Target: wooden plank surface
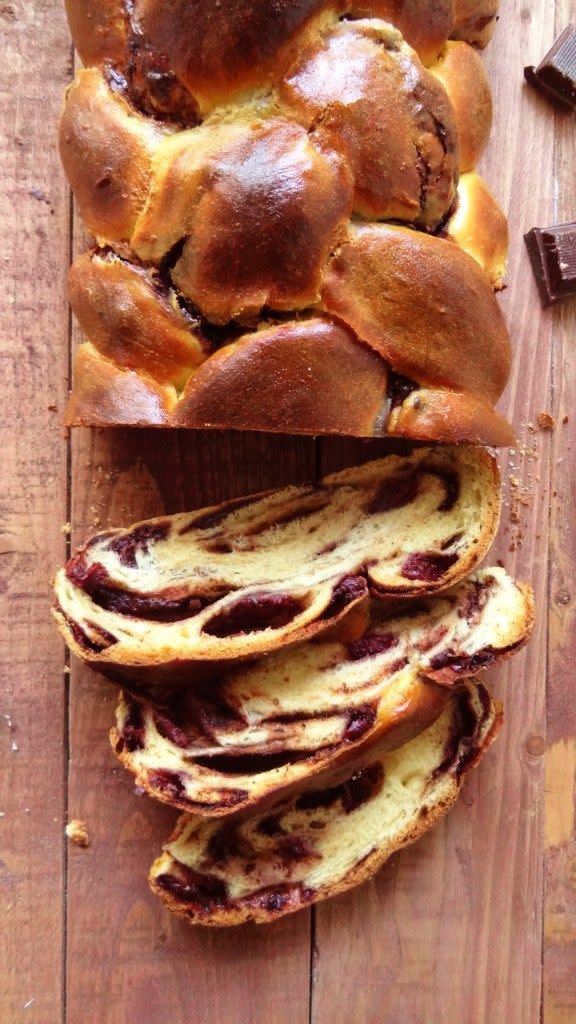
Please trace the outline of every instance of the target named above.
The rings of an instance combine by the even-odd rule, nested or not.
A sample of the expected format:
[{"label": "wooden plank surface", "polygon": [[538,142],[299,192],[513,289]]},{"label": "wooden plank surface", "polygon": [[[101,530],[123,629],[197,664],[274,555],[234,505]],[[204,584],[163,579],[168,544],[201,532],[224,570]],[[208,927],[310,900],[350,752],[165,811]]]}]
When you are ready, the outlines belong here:
[{"label": "wooden plank surface", "polygon": [[68,313],[65,290],[69,245],[69,198],[54,146],[54,125],[69,72],[71,47],[63,12],[51,1],[0,3],[0,198],[1,246],[0,353],[2,392],[0,408],[1,463],[0,534],[0,747],[3,767],[0,773],[0,1020],[6,1024],[46,1024],[61,1020],[63,983],[62,957],[65,868],[63,826],[65,808],[64,765],[66,756],[64,650],[51,625],[49,579],[66,553],[66,539],[60,528],[67,518],[67,450],[59,423],[67,393],[68,361]]},{"label": "wooden plank surface", "polygon": [[[0,649],[3,700],[0,721],[4,767],[0,783],[0,902],[1,911],[0,1022],[136,1024],[382,1024],[576,1024],[576,846],[574,838],[576,711],[573,682],[576,539],[574,530],[575,304],[541,312],[521,237],[529,227],[574,217],[574,122],[523,86],[522,67],[538,59],[559,29],[576,16],[574,0],[503,0],[500,24],[486,56],[495,99],[495,128],[482,171],[510,216],[511,258],[504,304],[516,350],[514,373],[504,404],[518,431],[518,448],[500,457],[507,482],[500,540],[490,557],[535,584],[539,621],[531,647],[490,680],[507,705],[505,730],[449,818],[418,846],[397,856],[377,879],[351,894],[268,928],[197,932],[172,919],[146,887],[148,869],[176,815],[135,794],[130,780],[115,762],[106,739],[115,704],[115,688],[76,663],[71,667],[68,763],[65,655],[48,619],[47,578],[66,553],[62,523],[70,516],[74,545],[99,527],[188,508],[263,487],[301,480],[384,451],[387,443],[320,442],[240,435],[78,430],[67,444],[58,426],[68,375],[69,336],[64,284],[69,249],[86,245],[69,216],[68,195],[55,153],[54,128],[62,90],[70,74],[69,43],[59,0],[0,0],[0,37],[9,44],[0,74],[0,168],[7,187],[0,198],[4,245],[0,258],[4,281],[0,349],[7,371],[1,420],[5,451],[0,550],[0,601],[9,636]],[[91,847],[63,847],[62,827],[65,811],[88,822]],[[542,411],[553,411],[557,429],[544,433],[536,424]]]},{"label": "wooden plank surface", "polygon": [[[575,822],[576,794],[576,699],[574,687],[574,664],[576,628],[576,503],[575,499],[576,379],[575,367],[576,311],[574,303],[563,305],[554,318],[552,336],[553,408],[556,424],[550,469],[552,493],[550,528],[549,618],[545,803],[543,995],[543,1013],[546,1024],[573,1024],[576,1020],[576,845]],[[576,155],[574,118],[557,111],[555,118],[556,134],[554,188],[548,211],[551,223],[576,219],[576,188],[574,182]],[[574,21],[575,8],[571,0],[559,0],[556,13],[556,30],[561,30],[570,20]]]}]

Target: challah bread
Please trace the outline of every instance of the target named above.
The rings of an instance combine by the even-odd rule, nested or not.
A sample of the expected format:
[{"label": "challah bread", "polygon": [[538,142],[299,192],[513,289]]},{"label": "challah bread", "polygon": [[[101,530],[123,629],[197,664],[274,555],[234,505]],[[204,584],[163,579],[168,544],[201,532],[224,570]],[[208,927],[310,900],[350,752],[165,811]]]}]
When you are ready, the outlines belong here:
[{"label": "challah bread", "polygon": [[251,817],[242,816],[221,822],[183,814],[162,855],[153,864],[150,875],[151,886],[171,910],[192,924],[219,926],[240,924],[247,921],[265,923],[341,892],[370,878],[394,852],[421,837],[456,800],[466,773],[479,760],[497,734],[501,721],[501,710],[481,684],[469,682],[449,695],[444,710],[433,724],[393,752],[375,745],[363,751],[346,767],[310,780],[277,805]]},{"label": "challah bread", "polygon": [[408,456],[391,456],[326,477],[321,483],[233,501],[191,514],[180,514],[94,535],[57,575],[55,616],[67,643],[80,657],[110,671],[130,670],[126,678],[138,678],[137,669],[186,675],[192,665],[254,657],[321,633],[366,599],[369,591],[376,597],[422,596],[451,586],[470,572],[485,554],[495,534],[499,518],[500,482],[495,460],[482,448],[449,447],[417,450]]},{"label": "challah bread", "polygon": [[278,799],[304,779],[355,756],[359,748],[385,737],[390,750],[420,732],[441,713],[453,684],[509,656],[528,640],[533,620],[533,599],[530,587],[515,583],[501,568],[483,569],[443,594],[396,611],[379,602],[373,604],[364,634],[351,642],[323,638],[281,651],[231,672],[202,690],[190,686],[148,697],[140,693],[122,694],[110,740],[118,757],[146,792],[157,799],[202,816],[217,816],[250,809]]},{"label": "challah bread", "polygon": [[[78,350],[67,423],[93,425],[143,424],[374,436],[389,434],[424,440],[510,444],[512,429],[493,409],[510,373],[510,346],[493,287],[501,287],[507,248],[506,220],[484,185],[465,189],[466,203],[460,204],[459,173],[472,172],[487,141],[492,115],[490,92],[481,60],[465,39],[483,42],[488,24],[487,4],[418,3],[393,0],[278,0],[227,0],[215,8],[210,2],[94,0],[68,6],[73,35],[86,64],[68,90],[60,128],[61,156],[82,215],[98,244],[71,268],[71,304],[87,339]],[[381,296],[366,295],[366,281],[375,273]]]}]

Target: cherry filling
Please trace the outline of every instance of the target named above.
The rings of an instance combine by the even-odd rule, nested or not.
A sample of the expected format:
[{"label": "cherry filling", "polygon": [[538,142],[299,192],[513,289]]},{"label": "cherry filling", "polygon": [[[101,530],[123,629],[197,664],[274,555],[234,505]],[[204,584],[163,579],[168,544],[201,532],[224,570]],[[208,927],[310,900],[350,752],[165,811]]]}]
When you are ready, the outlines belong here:
[{"label": "cherry filling", "polygon": [[185,786],[179,773],[165,769],[159,769],[149,772],[148,778],[151,787],[158,790],[163,793],[171,799],[178,801],[187,800],[185,793]]},{"label": "cherry filling", "polygon": [[352,742],[357,740],[373,727],[376,717],[376,713],[377,709],[376,705],[366,705],[355,709],[349,713],[347,725],[343,735],[343,739]]},{"label": "cherry filling", "polygon": [[128,714],[122,727],[120,736],[116,748],[117,752],[120,753],[125,749],[130,752],[144,748],[145,725],[142,709],[138,704],[132,703]]},{"label": "cherry filling", "polygon": [[467,595],[465,601],[458,609],[458,616],[466,620],[471,624],[480,618],[480,614],[483,610],[488,600],[491,584],[494,582],[492,577],[485,577],[482,582],[476,581],[470,581]]},{"label": "cherry filling", "polygon": [[144,113],[163,121],[178,121],[185,127],[192,127],[199,123],[200,119],[198,106],[194,98],[181,82],[171,68],[167,57],[133,37],[130,43],[131,51],[126,70],[127,90],[134,105]]},{"label": "cherry filling", "polygon": [[414,553],[407,558],[401,567],[401,575],[406,579],[428,582],[437,582],[458,560],[458,553]]},{"label": "cherry filling", "polygon": [[480,687],[477,692],[482,704],[483,713],[480,718],[472,702],[470,694],[466,691],[461,693],[458,703],[458,711],[445,746],[443,759],[431,775],[434,779],[448,771],[452,771],[458,780],[467,766],[473,761],[477,752],[476,742],[481,724],[488,713],[490,705],[490,699],[487,691]]},{"label": "cherry filling", "polygon": [[216,594],[210,598],[194,596],[187,593],[181,594],[175,588],[153,595],[123,590],[113,585],[105,567],[99,561],[87,566],[82,553],[69,560],[66,567],[66,574],[73,583],[85,591],[99,607],[119,614],[138,617],[160,622],[173,622],[192,616],[218,598]]},{"label": "cherry filling", "polygon": [[394,634],[390,632],[384,632],[382,633],[368,633],[358,639],[347,644],[348,658],[353,661],[356,661],[377,656],[397,646],[399,642],[399,638]]},{"label": "cherry filling", "polygon": [[338,615],[349,605],[368,595],[368,587],[366,579],[362,576],[347,576],[342,579],[334,586],[330,602],[321,616],[322,620],[328,620]]},{"label": "cherry filling", "polygon": [[191,741],[187,735],[180,727],[176,725],[172,719],[163,714],[159,710],[154,710],[153,714],[155,726],[157,731],[161,736],[180,748],[186,749],[191,745]]},{"label": "cherry filling", "polygon": [[489,644],[473,654],[458,653],[448,650],[442,651],[434,657],[430,658],[429,667],[434,671],[442,669],[451,669],[456,674],[464,672],[473,675],[483,669],[487,669],[494,664],[499,652]]},{"label": "cherry filling", "polygon": [[63,612],[62,613],[63,617],[77,645],[86,651],[97,654],[111,646],[117,642],[117,638],[112,634],[93,623],[86,623],[94,632],[98,638],[90,637],[80,625]]},{"label": "cherry filling", "polygon": [[149,551],[149,545],[166,539],[170,532],[170,525],[169,521],[152,523],[144,523],[138,526],[128,533],[119,535],[110,540],[107,546],[107,550],[114,551],[122,565],[132,568],[137,568],[137,553],[141,551],[147,555]]},{"label": "cherry filling", "polygon": [[286,593],[260,592],[246,595],[222,610],[204,625],[203,632],[219,638],[248,634],[269,628],[278,629],[288,625],[307,607],[307,598],[294,596]]}]

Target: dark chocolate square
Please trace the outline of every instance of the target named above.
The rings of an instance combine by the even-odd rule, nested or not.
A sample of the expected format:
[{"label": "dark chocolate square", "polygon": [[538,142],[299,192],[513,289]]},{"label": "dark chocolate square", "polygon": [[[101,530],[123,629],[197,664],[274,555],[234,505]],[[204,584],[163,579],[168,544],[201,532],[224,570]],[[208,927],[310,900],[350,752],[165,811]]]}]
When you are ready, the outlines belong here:
[{"label": "dark chocolate square", "polygon": [[576,30],[573,25],[569,25],[558,38],[536,69],[532,66],[524,68],[524,74],[527,81],[553,98],[555,102],[559,103],[572,109],[576,109]]},{"label": "dark chocolate square", "polygon": [[555,225],[543,229],[534,228],[524,235],[534,275],[540,294],[542,305],[546,307],[572,295],[576,295],[576,223],[562,225]]}]

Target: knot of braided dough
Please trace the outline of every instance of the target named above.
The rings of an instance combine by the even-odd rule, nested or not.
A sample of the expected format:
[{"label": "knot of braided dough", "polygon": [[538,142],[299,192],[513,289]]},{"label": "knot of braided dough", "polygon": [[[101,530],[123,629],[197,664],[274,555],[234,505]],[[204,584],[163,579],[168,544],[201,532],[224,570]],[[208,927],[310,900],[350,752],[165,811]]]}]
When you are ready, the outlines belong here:
[{"label": "knot of braided dough", "polygon": [[150,424],[368,436],[394,434],[419,439],[507,444],[513,436],[494,408],[510,373],[510,343],[493,289],[501,287],[507,252],[506,219],[474,169],[491,129],[491,96],[483,65],[472,44],[484,45],[492,30],[496,4],[491,0],[226,0],[216,5],[206,0],[89,0],[81,5],[69,0],[69,20],[84,64],[68,91],[60,129],[61,155],[78,204],[97,245],[73,264],[70,281],[72,306],[87,339],[78,350],[69,424]]}]

